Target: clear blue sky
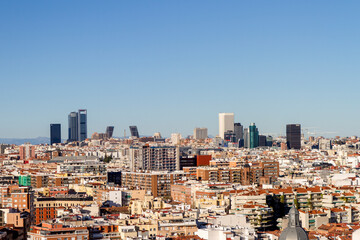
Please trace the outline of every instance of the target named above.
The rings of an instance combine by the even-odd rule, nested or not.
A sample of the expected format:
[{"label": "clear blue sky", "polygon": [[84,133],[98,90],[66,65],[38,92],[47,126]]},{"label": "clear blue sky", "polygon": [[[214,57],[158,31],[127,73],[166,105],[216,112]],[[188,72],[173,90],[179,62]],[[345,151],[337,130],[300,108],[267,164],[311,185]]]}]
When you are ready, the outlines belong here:
[{"label": "clear blue sky", "polygon": [[360,135],[360,113],[359,109],[360,71],[360,1],[267,1],[199,1],[87,1],[0,1],[0,82],[1,94],[0,137],[26,137],[49,136],[49,123],[62,123],[63,138],[67,138],[67,113],[82,108],[88,109],[88,127],[89,135],[96,131],[103,132],[107,125],[115,125],[115,136],[121,136],[128,125],[137,125],[141,135],[151,135],[158,131],[167,137],[173,132],[179,132],[185,135],[191,134],[194,127],[209,127],[209,134],[216,135],[218,131],[218,112],[234,112],[236,121],[248,126],[250,122],[255,122],[261,133],[285,133],[285,123],[301,123],[303,127],[317,127],[317,131],[330,131],[342,136]]}]

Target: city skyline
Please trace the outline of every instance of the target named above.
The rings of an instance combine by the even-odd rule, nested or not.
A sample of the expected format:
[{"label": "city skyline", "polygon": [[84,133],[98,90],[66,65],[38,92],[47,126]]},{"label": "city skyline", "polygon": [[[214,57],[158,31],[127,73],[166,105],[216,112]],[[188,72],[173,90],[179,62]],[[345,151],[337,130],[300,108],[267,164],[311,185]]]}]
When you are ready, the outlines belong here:
[{"label": "city skyline", "polygon": [[[144,135],[151,135],[156,131],[168,136],[175,131],[189,136],[195,126],[207,126],[210,135],[216,135],[217,127],[216,116],[218,112],[235,112],[239,117],[236,121],[246,125],[254,121],[264,132],[275,133],[284,132],[283,126],[292,122],[299,122],[305,127],[318,127],[320,131],[342,136],[360,135],[358,124],[359,113],[355,110],[349,116],[349,109],[356,108],[359,68],[360,59],[354,50],[358,49],[357,12],[360,2],[350,1],[340,5],[330,1],[318,1],[314,3],[291,3],[286,1],[257,3],[231,1],[221,4],[215,1],[200,1],[196,3],[170,2],[145,3],[119,2],[113,1],[100,5],[93,1],[81,2],[63,2],[0,2],[0,18],[5,36],[0,39],[2,50],[0,77],[4,91],[0,98],[1,102],[5,102],[2,109],[9,117],[0,119],[0,137],[14,138],[48,136],[49,131],[47,124],[57,121],[66,127],[66,119],[60,118],[73,109],[85,108],[90,110],[89,132],[102,132],[105,125],[116,125],[115,136],[122,136],[123,129],[136,124]],[[63,127],[62,136],[68,135]],[[144,107],[145,103],[157,107]],[[77,94],[69,94],[72,89]]]},{"label": "city skyline", "polygon": [[360,240],[360,113],[357,109],[360,68],[359,46],[360,34],[358,27],[360,2],[327,0],[309,1],[260,1],[217,0],[97,1],[93,0],[19,1],[0,1],[0,69],[2,114],[0,121],[0,239],[33,240],[98,240],[102,239],[153,240],[241,240],[295,240]]},{"label": "city skyline", "polygon": [[[354,135],[340,135],[336,133],[338,132],[322,131],[325,130],[319,127],[314,127],[304,126],[300,132],[306,137],[311,136],[336,137],[334,136],[349,137]],[[195,126],[191,129],[188,129],[170,132],[171,131],[162,131],[158,129],[160,131],[147,132],[141,131],[139,136],[153,136],[155,132],[160,132],[164,137],[170,138],[172,133],[180,133],[183,137],[192,136],[195,128],[199,126]],[[286,125],[291,123],[287,122],[280,126],[278,125],[274,128],[265,130],[263,127],[260,127],[261,131],[259,131],[259,134],[264,135],[269,135],[277,137],[281,136],[284,137],[286,136]],[[57,120],[58,124],[62,125],[61,132],[62,140],[67,140],[69,135],[69,120],[67,117],[65,121],[61,121]],[[212,137],[219,136],[219,114],[222,113],[217,113],[212,121],[217,123],[211,125],[218,125],[214,128],[208,128],[206,125],[202,126],[210,130],[208,135]],[[116,127],[114,137],[124,137],[124,129],[126,132],[126,136],[130,138],[131,134],[128,126],[120,126],[116,124],[112,124]],[[243,127],[246,128],[254,122],[262,122],[260,121],[250,121],[247,123],[244,121],[240,120],[237,113],[232,112],[231,114],[235,114],[234,119],[234,124],[242,124]],[[47,134],[41,136],[37,136],[19,137],[1,137],[5,139],[7,138],[11,139],[12,138],[16,139],[27,138],[50,137],[50,129]],[[87,138],[90,138],[93,133],[97,132],[99,133],[103,131],[103,127],[104,128],[108,126],[101,126],[99,130],[97,131],[90,129],[86,130],[88,131]],[[182,129],[179,127],[175,129]],[[142,127],[140,124],[140,130]],[[78,113],[76,112],[70,112],[73,113]],[[89,125],[89,122],[86,124]],[[279,131],[274,130],[278,129]],[[64,116],[61,117],[64,118]]]}]

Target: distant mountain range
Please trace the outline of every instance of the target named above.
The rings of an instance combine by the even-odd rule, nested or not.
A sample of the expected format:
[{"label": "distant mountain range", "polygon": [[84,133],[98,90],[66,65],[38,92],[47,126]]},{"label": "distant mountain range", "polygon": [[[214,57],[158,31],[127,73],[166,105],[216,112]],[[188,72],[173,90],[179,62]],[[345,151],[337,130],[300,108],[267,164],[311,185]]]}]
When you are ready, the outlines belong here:
[{"label": "distant mountain range", "polygon": [[7,144],[13,144],[20,145],[26,143],[30,143],[35,145],[40,144],[49,144],[50,142],[50,138],[46,137],[39,137],[35,138],[0,138],[0,143]]}]

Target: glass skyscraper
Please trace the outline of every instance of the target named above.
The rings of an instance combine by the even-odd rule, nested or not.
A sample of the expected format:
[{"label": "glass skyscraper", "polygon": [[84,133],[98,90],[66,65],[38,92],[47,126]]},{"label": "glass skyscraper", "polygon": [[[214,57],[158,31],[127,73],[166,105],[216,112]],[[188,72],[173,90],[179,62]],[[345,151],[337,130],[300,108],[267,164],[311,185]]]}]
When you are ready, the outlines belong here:
[{"label": "glass skyscraper", "polygon": [[78,116],[77,112],[71,112],[68,116],[68,142],[78,141]]},{"label": "glass skyscraper", "polygon": [[61,143],[61,124],[50,124],[50,143],[51,145],[55,143]]},{"label": "glass skyscraper", "polygon": [[81,109],[77,112],[71,112],[68,116],[68,127],[69,125],[68,132],[68,142],[78,141],[82,141],[86,139],[87,137],[87,110],[85,109]]},{"label": "glass skyscraper", "polygon": [[137,126],[129,126],[131,135],[133,137],[139,138],[139,134],[138,131]]},{"label": "glass skyscraper", "polygon": [[250,148],[255,148],[259,146],[259,132],[257,128],[256,127],[255,123],[251,123],[249,127],[249,140],[250,140],[249,142]]},{"label": "glass skyscraper", "polygon": [[78,141],[84,141],[87,137],[87,110],[85,109],[80,109],[78,112]]},{"label": "glass skyscraper", "polygon": [[287,125],[286,126],[286,131],[287,145],[288,149],[300,149],[301,147],[301,125],[299,124],[289,124]]},{"label": "glass skyscraper", "polygon": [[106,132],[107,138],[110,138],[108,139],[112,138],[114,129],[114,126],[109,126],[106,128]]},{"label": "glass skyscraper", "polygon": [[236,142],[240,141],[239,140],[244,138],[243,127],[241,124],[242,123],[234,123],[234,131],[236,138]]}]

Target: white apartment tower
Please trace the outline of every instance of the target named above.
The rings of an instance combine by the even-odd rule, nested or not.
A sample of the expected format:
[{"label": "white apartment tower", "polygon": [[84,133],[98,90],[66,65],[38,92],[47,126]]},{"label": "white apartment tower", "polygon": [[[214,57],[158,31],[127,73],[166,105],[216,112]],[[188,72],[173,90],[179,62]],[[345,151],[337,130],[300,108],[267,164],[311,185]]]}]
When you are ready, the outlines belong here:
[{"label": "white apartment tower", "polygon": [[179,143],[180,145],[181,139],[181,134],[179,133],[172,133],[171,136],[171,140],[172,144],[178,145]]},{"label": "white apartment tower", "polygon": [[224,133],[230,130],[233,131],[234,131],[234,113],[219,113],[219,135],[223,140],[224,138]]}]

